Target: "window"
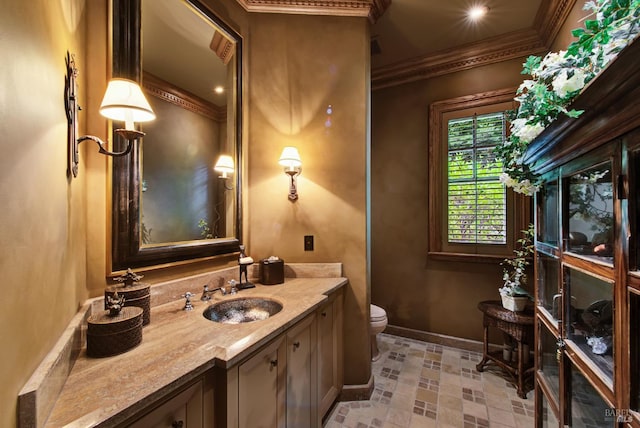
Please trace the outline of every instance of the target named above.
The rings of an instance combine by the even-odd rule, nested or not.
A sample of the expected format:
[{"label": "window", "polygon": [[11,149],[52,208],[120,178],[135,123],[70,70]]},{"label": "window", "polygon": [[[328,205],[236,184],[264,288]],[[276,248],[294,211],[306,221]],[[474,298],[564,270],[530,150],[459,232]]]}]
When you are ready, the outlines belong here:
[{"label": "window", "polygon": [[429,125],[429,256],[433,258],[473,261],[498,260],[511,255],[517,239],[521,237],[520,231],[526,229],[530,221],[530,198],[515,194],[500,183],[499,178],[503,168],[493,154],[493,148],[506,138],[508,126],[504,111],[514,109],[513,98],[516,90],[500,90],[437,102],[430,106]]},{"label": "window", "polygon": [[503,165],[496,160],[492,150],[506,138],[506,120],[503,112],[450,119],[447,125],[448,146],[447,163],[448,178],[447,205],[447,239],[451,243],[492,244],[506,244],[506,189],[499,180]]}]

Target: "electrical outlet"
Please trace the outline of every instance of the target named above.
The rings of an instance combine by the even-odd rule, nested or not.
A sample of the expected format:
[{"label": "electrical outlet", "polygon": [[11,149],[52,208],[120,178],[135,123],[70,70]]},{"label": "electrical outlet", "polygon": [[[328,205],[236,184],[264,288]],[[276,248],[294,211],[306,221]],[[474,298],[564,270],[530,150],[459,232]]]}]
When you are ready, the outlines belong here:
[{"label": "electrical outlet", "polygon": [[312,235],[305,235],[304,238],[304,250],[307,251],[314,251],[314,236]]}]

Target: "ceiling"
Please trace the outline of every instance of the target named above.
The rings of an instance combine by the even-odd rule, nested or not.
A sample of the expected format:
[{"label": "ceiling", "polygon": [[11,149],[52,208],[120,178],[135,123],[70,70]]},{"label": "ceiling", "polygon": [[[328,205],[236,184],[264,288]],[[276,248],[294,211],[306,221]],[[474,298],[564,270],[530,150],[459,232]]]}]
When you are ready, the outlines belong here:
[{"label": "ceiling", "polygon": [[[368,17],[371,22],[372,54],[372,90],[384,88],[478,66],[541,53],[547,50],[576,0],[312,0],[237,0],[240,5],[250,12],[310,14]],[[198,17],[180,0],[143,0],[143,45],[145,69],[217,105],[224,105],[226,96],[212,92],[213,85],[225,84],[226,68],[212,52],[209,45],[215,29],[211,22]],[[467,19],[466,12],[471,5],[486,5],[489,9],[487,15],[477,23]],[[192,75],[195,70],[206,71],[198,76]],[[188,59],[199,58],[195,65]]]},{"label": "ceiling", "polygon": [[144,71],[192,94],[217,106],[225,106],[227,97],[226,93],[216,93],[213,89],[217,86],[226,87],[228,80],[227,73],[229,68],[211,47],[214,34],[223,32],[214,23],[189,7],[183,1],[171,0],[142,0],[142,59]]},{"label": "ceiling", "polygon": [[[381,53],[372,55],[372,68],[395,64],[411,59],[420,58],[440,51],[454,49],[461,46],[520,30],[533,29],[535,18],[543,0],[393,0],[387,9],[372,27],[371,31],[372,39],[379,46]],[[466,12],[473,5],[486,5],[489,9],[488,14],[476,23],[467,18]]]},{"label": "ceiling", "polygon": [[[479,66],[546,52],[566,19],[576,0],[236,0],[248,12],[260,12],[368,17],[371,22],[372,48],[372,69],[371,77],[373,90],[396,85]],[[471,23],[466,18],[465,10],[474,5],[486,5],[490,10],[482,21]]]}]

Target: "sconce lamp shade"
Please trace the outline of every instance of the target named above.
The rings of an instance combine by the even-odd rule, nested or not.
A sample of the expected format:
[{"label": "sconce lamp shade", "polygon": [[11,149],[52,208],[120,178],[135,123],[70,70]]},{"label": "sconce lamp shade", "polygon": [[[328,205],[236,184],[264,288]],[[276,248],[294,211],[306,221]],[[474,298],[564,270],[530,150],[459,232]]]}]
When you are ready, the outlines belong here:
[{"label": "sconce lamp shade", "polygon": [[300,167],[302,163],[298,150],[294,147],[284,147],[283,151],[279,160],[279,164],[291,170]]},{"label": "sconce lamp shade", "polygon": [[126,79],[117,78],[111,80],[108,84],[100,109],[100,113],[111,120],[124,121],[127,129],[132,129],[133,122],[144,122],[154,120],[156,116],[151,108],[140,87],[136,82]]},{"label": "sconce lamp shade", "polygon": [[221,178],[227,178],[227,174],[230,174],[234,172],[234,162],[232,157],[228,155],[221,155],[215,165],[214,168],[215,171],[222,173]]}]

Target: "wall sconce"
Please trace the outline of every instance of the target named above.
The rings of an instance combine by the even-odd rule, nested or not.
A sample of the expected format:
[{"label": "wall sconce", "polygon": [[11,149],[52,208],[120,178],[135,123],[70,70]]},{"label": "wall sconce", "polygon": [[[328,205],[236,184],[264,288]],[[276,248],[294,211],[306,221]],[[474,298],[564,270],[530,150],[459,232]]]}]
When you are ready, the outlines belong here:
[{"label": "wall sconce", "polygon": [[301,167],[302,163],[297,148],[293,147],[285,147],[279,159],[279,164],[285,167],[284,170],[286,174],[290,176],[290,184],[288,197],[290,201],[294,201],[298,199],[296,178],[301,172]]},{"label": "wall sconce", "polygon": [[229,186],[227,184],[228,174],[232,174],[234,171],[234,161],[232,157],[228,155],[220,155],[214,167],[214,170],[222,174],[217,178],[224,180],[224,186],[225,190],[233,190],[233,185]]},{"label": "wall sconce", "polygon": [[130,153],[135,140],[145,135],[144,133],[135,129],[134,122],[145,122],[155,119],[155,115],[144,95],[139,85],[135,82],[127,79],[115,78],[109,82],[99,110],[104,117],[112,120],[125,122],[125,128],[113,130],[117,135],[121,135],[129,143],[123,152],[112,152],[106,149],[106,145],[100,138],[89,135],[77,137],[77,113],[80,108],[77,104],[75,91],[77,71],[73,57],[67,53],[67,74],[65,82],[65,105],[68,123],[69,168],[75,178],[78,172],[78,146],[82,141],[91,140],[98,144],[100,153],[111,156],[123,156]]},{"label": "wall sconce", "polygon": [[214,167],[214,170],[222,174],[218,178],[225,179],[229,178],[227,174],[232,174],[234,171],[234,162],[232,157],[228,155],[220,155]]}]

